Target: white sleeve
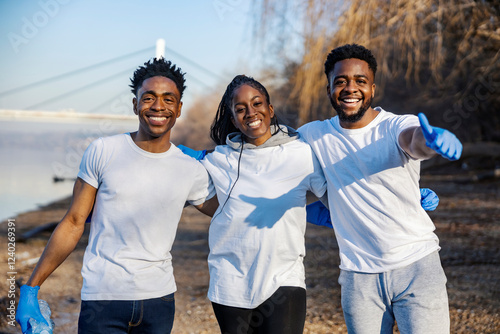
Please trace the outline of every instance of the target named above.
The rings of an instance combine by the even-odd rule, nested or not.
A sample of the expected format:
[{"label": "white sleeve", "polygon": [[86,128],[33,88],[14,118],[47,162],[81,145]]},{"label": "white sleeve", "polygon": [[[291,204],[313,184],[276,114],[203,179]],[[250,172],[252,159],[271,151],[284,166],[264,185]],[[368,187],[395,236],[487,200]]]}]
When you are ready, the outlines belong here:
[{"label": "white sleeve", "polygon": [[205,168],[200,162],[196,162],[197,168],[192,188],[187,199],[188,202],[192,205],[197,205],[201,204],[210,199],[215,195],[216,191],[211,178]]},{"label": "white sleeve", "polygon": [[309,132],[309,130],[314,122],[310,122],[303,125],[299,128],[298,127],[297,131],[302,139],[306,142],[308,143],[310,139]]},{"label": "white sleeve", "polygon": [[396,140],[397,140],[399,147],[399,136],[401,132],[408,128],[415,127],[419,127],[420,123],[418,117],[414,115],[402,115],[394,118],[394,119],[391,123],[391,131],[394,135]]},{"label": "white sleeve", "polygon": [[396,116],[391,122],[390,133],[397,146],[401,152],[403,152],[407,159],[412,160],[418,161],[423,159],[417,159],[413,158],[402,148],[400,144],[399,137],[403,131],[409,128],[415,127],[419,127],[420,123],[417,116],[413,115],[402,115],[400,116]]},{"label": "white sleeve", "polygon": [[97,189],[99,186],[100,182],[102,159],[101,159],[103,147],[102,139],[97,139],[90,144],[85,151],[82,158],[79,169],[78,177],[93,187]]},{"label": "white sleeve", "polygon": [[310,190],[320,199],[325,193],[327,189],[327,183],[323,171],[317,158],[315,154],[311,148],[311,153],[313,162],[313,166],[314,170],[310,178]]},{"label": "white sleeve", "polygon": [[326,179],[320,164],[319,163],[318,159],[314,153],[314,151],[310,147],[311,152],[311,156],[313,163],[313,168],[314,170],[310,177],[310,191],[319,198],[325,194],[327,186],[326,185]]}]

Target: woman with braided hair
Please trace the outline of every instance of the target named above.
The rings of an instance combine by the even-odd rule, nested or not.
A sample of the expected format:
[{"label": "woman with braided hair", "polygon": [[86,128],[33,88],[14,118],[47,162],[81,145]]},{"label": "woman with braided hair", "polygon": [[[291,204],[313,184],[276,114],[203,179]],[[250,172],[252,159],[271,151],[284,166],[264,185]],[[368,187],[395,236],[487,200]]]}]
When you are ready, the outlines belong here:
[{"label": "woman with braided hair", "polygon": [[302,333],[306,314],[305,272],[303,262],[305,254],[306,206],[306,192],[310,191],[319,197],[325,195],[326,181],[317,160],[308,144],[302,141],[294,129],[279,124],[266,88],[253,78],[238,74],[229,85],[220,102],[216,116],[211,128],[211,138],[219,145],[202,160],[215,185],[220,206],[212,218],[209,233],[210,253],[208,259],[210,277],[209,296],[222,333]]}]

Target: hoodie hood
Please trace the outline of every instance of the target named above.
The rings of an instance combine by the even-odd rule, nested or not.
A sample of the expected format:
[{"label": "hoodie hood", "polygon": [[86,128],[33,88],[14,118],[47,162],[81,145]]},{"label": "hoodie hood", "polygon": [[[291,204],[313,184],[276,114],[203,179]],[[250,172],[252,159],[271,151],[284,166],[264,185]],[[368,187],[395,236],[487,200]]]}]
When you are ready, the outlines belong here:
[{"label": "hoodie hood", "polygon": [[[290,142],[299,138],[299,133],[294,129],[285,125],[280,124],[278,129],[276,125],[271,125],[271,133],[275,133],[264,144],[257,146],[253,144],[249,143],[243,141],[243,149],[257,149],[261,148],[277,146]],[[232,148],[236,150],[240,150],[242,143],[242,132],[233,132],[228,135],[226,139],[226,144]]]}]

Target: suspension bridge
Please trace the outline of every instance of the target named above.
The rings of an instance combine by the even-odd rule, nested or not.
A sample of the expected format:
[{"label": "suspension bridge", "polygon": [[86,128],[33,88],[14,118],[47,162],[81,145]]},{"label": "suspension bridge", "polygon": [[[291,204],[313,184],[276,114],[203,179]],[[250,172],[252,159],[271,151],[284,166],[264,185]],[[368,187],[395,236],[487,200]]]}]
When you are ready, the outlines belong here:
[{"label": "suspension bridge", "polygon": [[[164,57],[181,67],[186,73],[186,80],[189,85],[195,85],[205,88],[211,88],[205,78],[209,77],[212,82],[230,81],[229,79],[208,69],[199,63],[166,46],[164,39],[157,39],[156,45],[122,55],[63,73],[0,92],[0,101],[7,99],[12,96],[21,92],[35,91],[43,88],[54,93],[37,101],[30,101],[24,106],[13,108],[8,107],[0,110],[0,117],[14,118],[27,117],[31,118],[44,117],[73,118],[117,118],[126,119],[134,116],[127,112],[110,112],[111,107],[126,96],[126,103],[130,105],[130,94],[126,92],[127,86],[116,87],[115,94],[101,100],[91,91],[118,78],[126,79],[126,83],[136,68],[143,63],[138,63],[132,67],[125,66],[111,73],[105,69],[115,64],[136,58],[140,56],[147,56],[142,59],[150,59],[155,51],[155,58]],[[74,82],[79,76],[98,69],[102,73],[110,73],[105,76],[96,78],[92,81],[84,82],[79,86],[67,85],[68,89],[61,91],[59,87],[66,82]],[[96,104],[83,110],[75,110],[72,105],[71,98],[82,97],[92,100]],[[60,109],[56,112],[55,104],[61,105],[61,99],[66,101],[67,108]],[[8,104],[4,101],[3,106]]]}]

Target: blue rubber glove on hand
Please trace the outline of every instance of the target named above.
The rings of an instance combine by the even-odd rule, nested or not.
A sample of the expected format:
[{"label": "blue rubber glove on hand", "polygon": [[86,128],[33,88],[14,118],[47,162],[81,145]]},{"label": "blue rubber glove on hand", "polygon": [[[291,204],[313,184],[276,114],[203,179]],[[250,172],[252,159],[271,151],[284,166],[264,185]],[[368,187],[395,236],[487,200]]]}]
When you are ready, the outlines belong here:
[{"label": "blue rubber glove on hand", "polygon": [[426,141],[427,146],[432,149],[445,158],[453,161],[459,159],[461,155],[463,147],[461,143],[455,135],[447,130],[441,128],[435,127],[430,126],[428,121],[426,117],[423,113],[419,113],[418,116],[424,137]]},{"label": "blue rubber glove on hand", "polygon": [[42,315],[39,307],[37,295],[38,294],[39,286],[32,287],[27,285],[23,285],[20,289],[20,296],[18,305],[16,313],[16,320],[20,325],[23,333],[27,332],[30,326],[28,322],[30,318],[32,318],[39,322],[42,322],[48,325],[46,321]]},{"label": "blue rubber glove on hand", "polygon": [[330,215],[330,212],[324,204],[320,201],[316,201],[306,206],[306,221],[315,225],[328,227],[333,228]]},{"label": "blue rubber glove on hand", "polygon": [[207,151],[205,150],[197,151],[183,145],[178,145],[177,147],[185,154],[194,158],[199,161],[200,160],[202,160],[206,155]]},{"label": "blue rubber glove on hand", "polygon": [[[330,215],[330,211],[326,207],[321,201],[316,201],[306,206],[306,221],[315,225],[321,226],[325,226],[333,228]],[[421,198],[421,206],[427,211],[431,211],[435,210],[439,203],[439,198],[435,192],[428,188],[420,188]]]},{"label": "blue rubber glove on hand", "polygon": [[434,211],[437,207],[439,203],[439,198],[435,192],[428,188],[422,188],[420,189],[421,197],[421,204],[425,211]]}]

